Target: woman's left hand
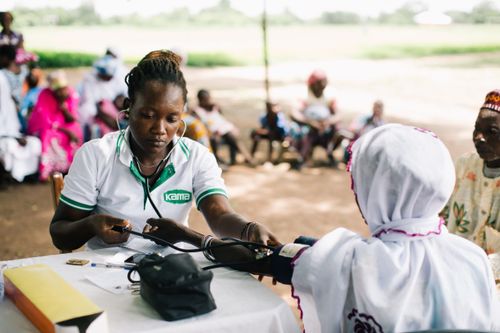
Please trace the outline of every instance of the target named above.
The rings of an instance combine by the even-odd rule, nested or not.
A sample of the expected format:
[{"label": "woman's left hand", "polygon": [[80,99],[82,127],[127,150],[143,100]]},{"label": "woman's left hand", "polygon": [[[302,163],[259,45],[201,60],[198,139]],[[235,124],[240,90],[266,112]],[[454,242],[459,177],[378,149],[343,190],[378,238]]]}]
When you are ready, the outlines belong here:
[{"label": "woman's left hand", "polygon": [[[186,227],[170,219],[163,218],[159,219],[151,218],[146,221],[147,223],[142,232],[159,238],[170,243],[175,243],[187,240],[186,239]],[[155,240],[156,244],[165,245],[160,242]]]},{"label": "woman's left hand", "polygon": [[273,233],[271,233],[267,227],[259,223],[255,222],[249,222],[251,223],[247,226],[248,230],[246,230],[246,235],[242,235],[242,239],[248,241],[257,243],[264,244],[275,247],[281,245],[281,244]]}]

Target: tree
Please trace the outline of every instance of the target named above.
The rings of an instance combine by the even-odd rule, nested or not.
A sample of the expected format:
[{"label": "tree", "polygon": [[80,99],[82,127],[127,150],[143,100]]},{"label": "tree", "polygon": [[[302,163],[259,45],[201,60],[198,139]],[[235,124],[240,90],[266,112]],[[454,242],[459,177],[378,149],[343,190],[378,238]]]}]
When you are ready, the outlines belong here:
[{"label": "tree", "polygon": [[419,13],[427,10],[427,6],[423,3],[419,1],[412,1],[408,2],[398,9],[391,13],[383,13],[379,16],[378,21],[379,23],[390,24],[415,24],[414,20],[414,16]]},{"label": "tree", "polygon": [[326,12],[322,14],[319,20],[321,23],[328,24],[357,24],[361,22],[359,15],[349,12],[338,11],[334,12]]},{"label": "tree", "polygon": [[473,8],[470,14],[470,22],[475,24],[496,23],[500,23],[500,13],[498,9],[492,1],[484,1],[479,4]]}]

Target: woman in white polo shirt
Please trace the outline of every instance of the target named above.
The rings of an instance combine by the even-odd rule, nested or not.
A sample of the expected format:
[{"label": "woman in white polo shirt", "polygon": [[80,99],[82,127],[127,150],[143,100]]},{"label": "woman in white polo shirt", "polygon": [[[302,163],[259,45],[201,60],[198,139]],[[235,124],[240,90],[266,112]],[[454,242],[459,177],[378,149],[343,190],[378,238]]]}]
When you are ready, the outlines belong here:
[{"label": "woman in white polo shirt", "polygon": [[59,205],[52,220],[50,231],[54,245],[62,250],[73,250],[87,243],[88,248],[97,248],[128,241],[128,233],[119,233],[110,229],[115,225],[126,226],[141,232],[150,218],[165,218],[187,227],[188,216],[193,200],[201,211],[213,232],[219,236],[242,238],[263,243],[277,243],[276,238],[262,225],[250,222],[236,213],[229,204],[221,172],[214,157],[207,148],[187,138],[176,136],[182,124],[181,116],[187,99],[186,82],[179,67],[180,57],[169,51],[154,51],[146,55],[126,77],[129,98],[126,102],[129,127],[125,130],[108,134],[102,138],[88,142],[77,152],[72,165],[66,178]]}]

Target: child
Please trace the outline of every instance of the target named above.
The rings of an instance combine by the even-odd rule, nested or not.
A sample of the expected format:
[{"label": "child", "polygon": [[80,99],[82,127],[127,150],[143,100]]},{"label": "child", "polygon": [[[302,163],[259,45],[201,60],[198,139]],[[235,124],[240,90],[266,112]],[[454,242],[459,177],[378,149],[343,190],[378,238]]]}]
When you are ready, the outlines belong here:
[{"label": "child", "polygon": [[344,163],[347,163],[349,159],[349,143],[356,140],[362,135],[375,128],[381,126],[385,124],[383,117],[384,105],[381,100],[377,100],[373,103],[372,112],[369,116],[364,116],[360,117],[353,122],[350,127],[348,131],[344,131],[342,133],[346,140],[344,152]]},{"label": "child", "polygon": [[39,85],[41,79],[42,73],[40,68],[35,67],[30,69],[29,73],[25,79],[25,83],[27,88],[27,92],[22,99],[20,106],[20,110],[19,115],[23,133],[26,133],[27,122],[36,103],[39,95],[42,89]]},{"label": "child", "polygon": [[352,124],[350,129],[354,135],[354,140],[358,138],[362,135],[375,128],[381,126],[385,124],[383,117],[384,105],[381,100],[377,100],[373,103],[372,112],[369,116],[364,116],[357,119],[357,121]]},{"label": "child", "polygon": [[252,131],[251,138],[253,142],[251,152],[252,159],[258,147],[260,140],[264,139],[269,140],[268,161],[272,161],[273,147],[273,141],[277,141],[281,144],[285,143],[289,143],[288,133],[289,131],[288,125],[285,114],[281,110],[280,106],[276,103],[267,101],[266,104],[266,113],[260,117],[260,121],[261,127]]},{"label": "child", "polygon": [[221,114],[220,107],[212,102],[210,94],[206,89],[199,90],[197,95],[198,101],[198,106],[194,111],[197,115],[207,127],[210,132],[211,138],[211,144],[213,152],[219,162],[221,160],[218,154],[218,147],[222,139],[229,146],[230,150],[230,165],[236,164],[236,155],[239,151],[244,156],[246,163],[253,164],[253,159],[238,138],[238,129]]},{"label": "child", "polygon": [[[457,181],[454,192],[444,211],[449,230],[476,243],[484,249],[488,250],[485,238],[485,230],[489,228],[500,231],[500,90],[495,90],[488,93],[477,117],[473,134],[473,141],[477,152],[464,154],[456,163],[456,173]],[[489,235],[495,235],[492,231]],[[495,243],[494,239],[489,243]]]}]

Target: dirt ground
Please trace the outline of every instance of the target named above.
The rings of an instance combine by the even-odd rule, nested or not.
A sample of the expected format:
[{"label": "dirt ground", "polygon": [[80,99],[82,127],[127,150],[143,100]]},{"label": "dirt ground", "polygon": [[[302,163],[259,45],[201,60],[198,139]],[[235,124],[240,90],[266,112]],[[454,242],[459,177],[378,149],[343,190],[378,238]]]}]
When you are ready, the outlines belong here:
[{"label": "dirt ground", "polygon": [[[336,90],[340,108],[346,124],[359,114],[369,112],[371,104],[375,98],[382,98],[386,103],[387,120],[401,122],[431,129],[437,133],[447,145],[453,158],[472,149],[471,136],[474,119],[483,97],[489,89],[494,88],[500,73],[498,68],[480,68],[476,69],[448,66],[455,61],[465,60],[461,58],[431,59],[417,61],[399,60],[374,62],[357,60],[307,64],[285,64],[271,67],[271,96],[282,104],[285,111],[289,112],[295,100],[306,94],[304,81],[311,69],[319,67],[326,69]],[[234,209],[250,219],[267,225],[282,242],[292,241],[298,235],[320,236],[337,227],[346,227],[367,236],[367,228],[359,213],[350,188],[349,176],[342,167],[335,169],[324,167],[305,168],[301,172],[288,170],[284,164],[275,166],[266,165],[255,168],[236,166],[229,169],[224,175]],[[48,228],[53,212],[50,188],[48,184],[15,184],[0,193],[0,260],[56,254],[48,233]],[[209,88],[229,119],[241,127],[241,135],[249,146],[248,133],[257,123],[257,118],[262,110],[264,95],[262,87],[262,68],[254,67],[205,69],[186,69],[186,76],[192,97],[200,87]],[[209,232],[200,213],[193,209],[190,219],[192,227],[202,232]],[[291,303],[289,287],[279,286],[273,289]],[[84,69],[70,72],[71,82],[76,83],[81,77]],[[266,146],[262,144],[258,157],[264,159]],[[322,151],[316,150],[315,156],[320,162],[324,157]]]}]

